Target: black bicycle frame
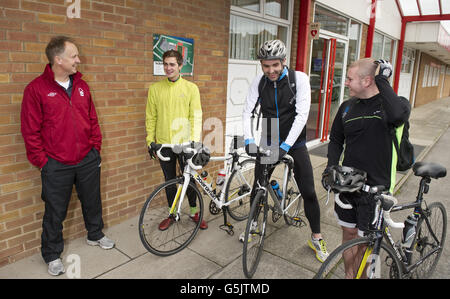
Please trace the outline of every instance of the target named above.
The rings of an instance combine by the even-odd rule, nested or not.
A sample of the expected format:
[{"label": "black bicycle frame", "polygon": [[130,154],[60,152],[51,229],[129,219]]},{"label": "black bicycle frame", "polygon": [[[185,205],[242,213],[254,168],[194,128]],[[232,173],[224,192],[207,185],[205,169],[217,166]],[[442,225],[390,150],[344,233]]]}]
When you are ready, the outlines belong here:
[{"label": "black bicycle frame", "polygon": [[[412,209],[414,208],[414,211],[420,215],[418,220],[423,219],[425,220],[427,227],[433,238],[439,245],[440,243],[437,237],[431,227],[429,220],[422,207],[422,204],[424,200],[423,194],[428,192],[429,188],[429,183],[431,182],[431,178],[427,177],[423,177],[420,182],[419,190],[415,202],[397,205],[392,208],[391,212]],[[396,247],[389,233],[389,236],[385,230],[385,236],[387,240],[389,240],[390,244],[398,256],[403,263],[405,273],[409,273],[416,268],[426,259],[440,249],[440,245],[434,250],[433,250],[414,264],[410,265],[411,261],[402,250]],[[416,238],[417,240],[417,234],[416,234],[412,243],[411,247],[406,250],[412,251],[414,249]]]}]

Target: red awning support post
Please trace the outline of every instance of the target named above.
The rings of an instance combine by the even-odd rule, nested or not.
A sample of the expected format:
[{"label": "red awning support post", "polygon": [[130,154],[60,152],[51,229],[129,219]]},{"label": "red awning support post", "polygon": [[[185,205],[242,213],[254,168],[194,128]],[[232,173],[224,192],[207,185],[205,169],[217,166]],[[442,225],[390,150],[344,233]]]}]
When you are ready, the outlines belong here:
[{"label": "red awning support post", "polygon": [[395,71],[394,77],[393,88],[396,93],[398,92],[400,75],[402,65],[402,61],[404,45],[406,28],[406,24],[407,22],[402,17],[402,21],[401,34],[400,39],[398,45],[396,62]]},{"label": "red awning support post", "polygon": [[295,70],[300,71],[307,73],[306,66],[307,68],[307,55],[309,36],[310,11],[311,4],[311,0],[300,0],[299,17],[298,29],[297,50],[296,65]]},{"label": "red awning support post", "polygon": [[365,57],[371,57],[372,55],[373,40],[375,28],[376,14],[376,12],[377,0],[372,0],[371,9],[370,21],[368,29],[367,41],[366,44]]}]

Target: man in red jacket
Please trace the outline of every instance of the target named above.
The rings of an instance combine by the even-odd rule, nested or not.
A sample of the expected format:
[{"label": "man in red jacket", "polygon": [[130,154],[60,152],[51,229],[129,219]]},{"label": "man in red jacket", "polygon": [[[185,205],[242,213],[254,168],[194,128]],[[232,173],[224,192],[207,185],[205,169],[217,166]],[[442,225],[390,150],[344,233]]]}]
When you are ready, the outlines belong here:
[{"label": "man in red jacket", "polygon": [[87,241],[88,245],[98,245],[105,250],[114,247],[114,242],[103,234],[102,210],[100,192],[100,167],[101,163],[100,152],[102,138],[95,109],[87,83],[81,79],[82,74],[77,71],[77,67],[80,62],[78,50],[73,40],[63,36],[58,36],[51,39],[46,48],[46,53],[49,63],[42,74],[31,82],[24,91],[21,114],[21,131],[24,139],[28,160],[41,170],[42,198],[45,203],[45,210],[42,223],[41,250],[44,261],[48,264],[48,272],[52,275],[59,275],[65,272],[60,256],[64,247],[62,229],[74,183],[81,205],[87,233]]}]

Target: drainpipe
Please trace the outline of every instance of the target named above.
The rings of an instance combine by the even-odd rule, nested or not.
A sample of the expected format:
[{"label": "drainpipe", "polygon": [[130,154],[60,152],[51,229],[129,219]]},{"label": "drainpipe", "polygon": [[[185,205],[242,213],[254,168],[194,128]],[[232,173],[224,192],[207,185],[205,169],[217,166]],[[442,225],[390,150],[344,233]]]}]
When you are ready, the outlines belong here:
[{"label": "drainpipe", "polygon": [[372,54],[373,40],[375,27],[376,13],[377,0],[372,0],[371,9],[370,21],[368,29],[367,41],[366,44],[365,57],[367,58],[372,56]]},{"label": "drainpipe", "polygon": [[311,4],[311,0],[300,0],[299,15],[298,32],[297,45],[297,50],[296,65],[295,70],[304,72],[308,73],[306,69],[307,65],[307,54],[309,37],[308,32],[309,34],[310,10]]}]

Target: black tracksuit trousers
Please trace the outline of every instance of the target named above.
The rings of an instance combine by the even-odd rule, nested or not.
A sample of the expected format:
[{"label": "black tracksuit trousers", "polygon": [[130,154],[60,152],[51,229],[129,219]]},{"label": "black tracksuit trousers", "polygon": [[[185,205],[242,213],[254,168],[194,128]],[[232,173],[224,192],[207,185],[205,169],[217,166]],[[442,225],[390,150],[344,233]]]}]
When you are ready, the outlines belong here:
[{"label": "black tracksuit trousers", "polygon": [[100,167],[101,159],[97,150],[93,147],[80,163],[73,165],[65,165],[49,157],[47,164],[41,169],[42,189],[42,199],[45,203],[45,209],[42,226],[43,229],[41,239],[41,251],[44,261],[47,263],[59,258],[64,249],[63,234],[63,222],[66,216],[69,203],[74,184],[80,201],[86,229],[88,232],[87,239],[95,241],[101,239],[104,235],[102,231],[103,227],[101,199],[100,192]]},{"label": "black tracksuit trousers", "polygon": [[[291,150],[287,153],[292,156],[294,160],[294,177],[296,181],[303,198],[305,214],[311,228],[312,233],[321,233],[320,222],[320,208],[315,191],[313,171],[308,151],[306,146],[302,146],[295,149],[289,149]],[[253,187],[253,190],[256,190],[257,181],[262,174],[262,166],[258,163],[256,163],[255,170],[255,179]],[[254,198],[254,194],[252,193],[252,198]]]}]

